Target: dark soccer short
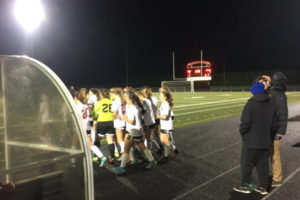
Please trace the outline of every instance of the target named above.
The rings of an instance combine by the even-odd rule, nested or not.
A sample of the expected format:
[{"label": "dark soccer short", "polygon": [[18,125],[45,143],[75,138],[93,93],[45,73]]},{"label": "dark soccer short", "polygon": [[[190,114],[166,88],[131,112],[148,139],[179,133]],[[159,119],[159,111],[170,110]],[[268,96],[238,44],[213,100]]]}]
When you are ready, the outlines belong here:
[{"label": "dark soccer short", "polygon": [[147,131],[149,131],[154,130],[155,126],[155,124],[152,124],[148,126],[144,126],[144,130]]},{"label": "dark soccer short", "polygon": [[93,121],[89,121],[90,128],[91,127],[93,127]]},{"label": "dark soccer short", "polygon": [[140,143],[144,142],[144,136],[143,135],[139,136],[133,136],[129,134],[127,137],[127,140],[132,140],[132,141]]},{"label": "dark soccer short", "polygon": [[160,132],[164,134],[172,134],[173,132],[173,130],[167,130],[161,129]]},{"label": "dark soccer short", "polygon": [[102,136],[100,137],[109,136],[113,136],[115,135],[115,131],[113,123],[113,121],[108,121],[110,122],[97,122],[96,131],[97,135]]},{"label": "dark soccer short", "polygon": [[87,136],[90,136],[91,134],[91,130],[86,130]]},{"label": "dark soccer short", "polygon": [[155,127],[158,127],[160,124],[160,119],[155,119]]}]

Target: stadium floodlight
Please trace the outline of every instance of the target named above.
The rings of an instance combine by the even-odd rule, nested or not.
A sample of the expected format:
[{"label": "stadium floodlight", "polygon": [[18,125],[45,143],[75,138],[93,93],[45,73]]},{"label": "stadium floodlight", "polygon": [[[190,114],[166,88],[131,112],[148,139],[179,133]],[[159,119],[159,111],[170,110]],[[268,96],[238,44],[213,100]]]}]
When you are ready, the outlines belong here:
[{"label": "stadium floodlight", "polygon": [[44,10],[42,4],[39,0],[16,0],[14,11],[15,16],[21,25],[28,32],[33,32],[40,24],[44,19],[45,17]]}]

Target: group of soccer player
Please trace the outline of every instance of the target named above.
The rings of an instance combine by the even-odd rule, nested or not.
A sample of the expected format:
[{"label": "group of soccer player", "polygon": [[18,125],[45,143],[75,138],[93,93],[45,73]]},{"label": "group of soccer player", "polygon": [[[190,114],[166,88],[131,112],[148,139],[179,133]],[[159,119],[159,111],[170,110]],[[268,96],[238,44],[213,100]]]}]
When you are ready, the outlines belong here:
[{"label": "group of soccer player", "polygon": [[[91,151],[96,157],[95,161],[99,161],[99,167],[101,167],[107,162],[113,164],[119,161],[120,166],[112,168],[117,175],[125,174],[126,164],[136,164],[135,152],[139,152],[141,156],[145,158],[146,162],[145,168],[150,169],[159,164],[167,163],[171,149],[176,156],[179,152],[175,145],[172,133],[174,116],[173,107],[173,100],[171,92],[167,86],[163,86],[159,89],[161,105],[159,109],[157,98],[152,95],[152,89],[146,86],[138,91],[128,86],[123,89],[119,88],[103,89],[103,91],[92,87],[89,91],[83,88],[75,92],[71,90],[78,111],[83,121],[88,137],[88,141]],[[105,156],[96,143],[106,136],[109,156]],[[160,157],[157,161],[153,158],[153,153],[157,153]],[[154,152],[154,145],[158,151]]]}]

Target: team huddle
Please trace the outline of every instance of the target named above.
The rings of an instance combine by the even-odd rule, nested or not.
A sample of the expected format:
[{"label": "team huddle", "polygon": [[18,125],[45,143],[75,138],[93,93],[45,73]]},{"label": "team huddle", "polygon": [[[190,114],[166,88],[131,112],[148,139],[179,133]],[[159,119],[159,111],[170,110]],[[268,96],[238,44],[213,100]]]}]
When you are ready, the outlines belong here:
[{"label": "team huddle", "polygon": [[[114,172],[118,175],[125,174],[126,164],[136,164],[135,153],[137,149],[147,161],[145,166],[146,170],[154,167],[158,164],[162,164],[167,162],[171,149],[176,156],[179,152],[176,148],[172,133],[174,116],[173,107],[173,99],[170,91],[167,86],[160,87],[160,98],[161,104],[158,108],[158,101],[156,97],[152,95],[152,89],[146,86],[137,92],[134,88],[128,86],[124,88],[115,88],[99,90],[92,87],[88,92],[83,88],[76,92],[71,90],[78,111],[84,123],[84,127],[86,130],[91,151],[95,156],[92,160],[100,162],[99,167],[102,167],[106,162],[113,164],[119,161],[121,166],[113,168]],[[109,156],[105,156],[96,144],[105,136],[108,146]],[[160,157],[157,162],[151,153],[157,153]],[[158,151],[154,152],[154,144]]]}]

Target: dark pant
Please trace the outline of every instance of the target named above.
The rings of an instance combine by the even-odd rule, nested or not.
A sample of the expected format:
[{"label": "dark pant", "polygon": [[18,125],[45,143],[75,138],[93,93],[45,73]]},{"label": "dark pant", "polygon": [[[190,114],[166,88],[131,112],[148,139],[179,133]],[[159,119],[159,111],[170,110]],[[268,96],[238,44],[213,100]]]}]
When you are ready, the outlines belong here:
[{"label": "dark pant", "polygon": [[260,185],[265,188],[269,187],[268,186],[269,165],[269,150],[253,149],[243,147],[242,152],[241,159],[242,179],[242,184],[250,184],[251,180],[252,170],[256,167],[259,179]]}]

